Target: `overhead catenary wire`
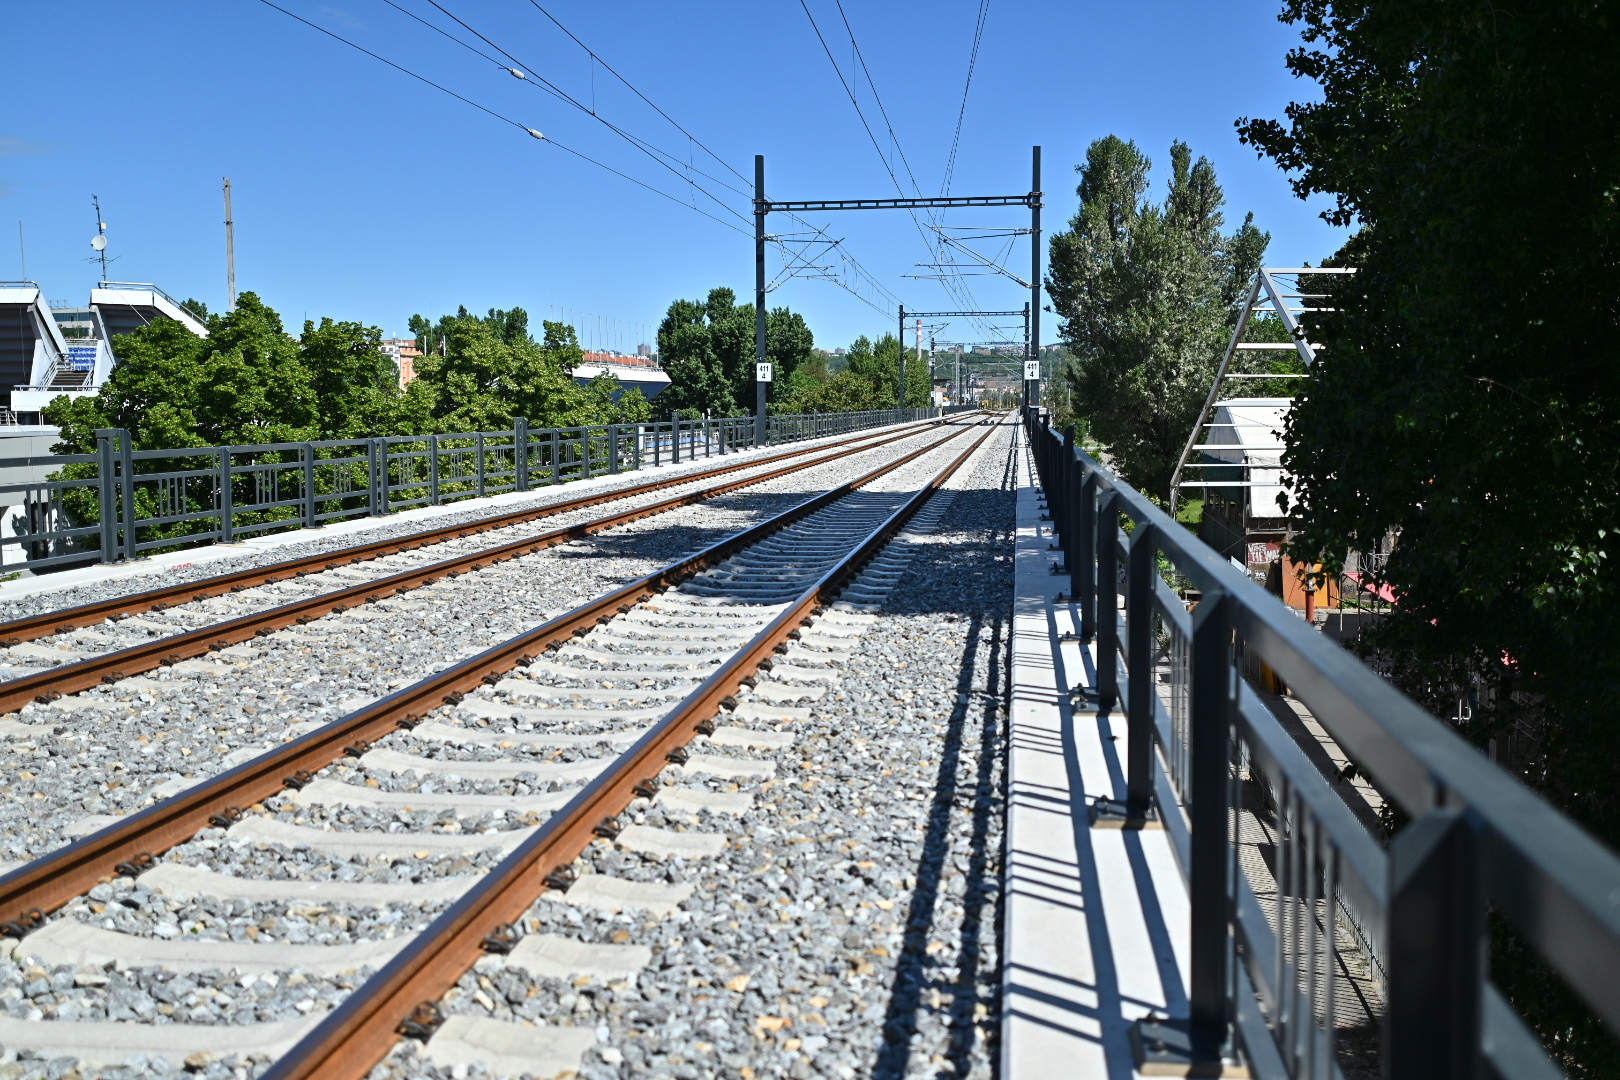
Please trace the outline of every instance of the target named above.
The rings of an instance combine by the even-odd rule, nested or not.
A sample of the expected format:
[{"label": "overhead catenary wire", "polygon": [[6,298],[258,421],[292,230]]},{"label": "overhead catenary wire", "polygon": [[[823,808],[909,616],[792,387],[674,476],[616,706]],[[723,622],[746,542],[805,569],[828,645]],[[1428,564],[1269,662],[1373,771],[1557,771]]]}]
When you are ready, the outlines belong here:
[{"label": "overhead catenary wire", "polygon": [[948,195],[954,178],[954,168],[956,163],[967,103],[988,13],[989,0],[980,0],[980,3],[961,103],[943,181],[941,187],[941,195]]},{"label": "overhead catenary wire", "polygon": [[[745,184],[750,182],[748,177],[696,136],[597,54],[594,50],[536,0],[528,0],[534,7],[588,55],[594,64],[598,64],[696,146]],[[841,249],[840,257],[848,266],[853,266],[857,280],[864,279],[893,307],[900,302],[862,267],[856,259]],[[818,279],[831,281],[883,314],[891,315],[893,310],[886,310],[843,281],[817,274]],[[731,185],[725,181],[695,168],[688,157],[686,164],[688,168],[745,197],[751,198],[751,192]],[[804,252],[789,253],[784,242],[777,238],[770,239],[781,251],[786,265],[791,266],[795,259],[802,259]],[[819,234],[825,232],[825,227],[818,228],[798,214],[788,213],[790,219]],[[680,159],[668,154],[677,163]]]},{"label": "overhead catenary wire", "polygon": [[[594,108],[576,99],[544,77],[536,73],[535,69],[472,27],[436,0],[426,0],[435,8],[521,69],[526,69],[525,82],[539,90],[549,91],[563,101],[596,120],[644,153],[673,174],[692,185],[690,174],[683,175],[670,161],[679,161],[674,156],[655,147],[601,116]],[[747,223],[747,215],[726,204],[724,200],[700,185],[693,185],[700,192],[743,222]],[[505,67],[497,62],[496,66],[515,73],[515,69]]]},{"label": "overhead catenary wire", "polygon": [[744,235],[750,235],[747,230],[692,205],[635,177],[629,175],[549,137],[513,118],[471,99],[400,64],[379,55],[332,31],[281,7],[272,0],[259,0],[264,4],[419,81],[520,130],[546,144],[553,146],[720,224]]},{"label": "overhead catenary wire", "polygon": [[[549,136],[501,112],[464,95],[403,65],[378,54],[339,34],[284,8],[270,0],[260,0],[267,6],[410,77],[477,109],[538,139],[743,235],[750,235],[749,231]],[[745,222],[747,218],[720,198],[671,167],[660,156],[678,159],[605,119],[546,79],[526,70],[523,62],[482,35],[433,0],[428,2],[518,67],[512,69],[477,47],[390,0],[383,0],[390,6],[490,63],[589,115],[673,172],[690,187],[695,187],[731,215]],[[852,268],[857,287],[837,278],[817,275],[820,279],[830,281],[881,313],[888,315],[892,313],[875,303],[858,289],[862,278],[892,306],[899,302],[847,252],[839,252],[847,270]],[[658,112],[734,174],[736,170],[669,117],[667,113],[653,105]],[[699,169],[691,170],[739,194],[746,194],[723,180]],[[651,106],[652,102],[604,63],[604,67]],[[788,215],[808,228],[814,227],[797,215]],[[773,242],[786,253],[785,245],[773,238]]]},{"label": "overhead catenary wire", "polygon": [[[907,192],[893,166],[885,154],[850,82],[846,78],[806,0],[799,0],[811,26],[873,146],[899,195],[906,198]],[[921,195],[920,190],[881,100],[881,96],[861,53],[857,40],[840,0],[835,0],[858,63],[865,75],[897,153],[912,183],[912,195]],[[978,303],[959,275],[950,275],[939,280],[956,306],[965,310],[976,308]],[[938,244],[913,210],[909,215],[931,257],[939,261]]]}]

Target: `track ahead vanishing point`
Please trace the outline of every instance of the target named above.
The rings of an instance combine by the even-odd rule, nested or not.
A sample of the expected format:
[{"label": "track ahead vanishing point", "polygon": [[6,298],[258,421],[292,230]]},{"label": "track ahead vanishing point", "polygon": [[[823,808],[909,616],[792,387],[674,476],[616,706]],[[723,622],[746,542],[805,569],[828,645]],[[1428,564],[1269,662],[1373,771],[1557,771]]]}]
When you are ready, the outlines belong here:
[{"label": "track ahead vanishing point", "polygon": [[[714,834],[631,827],[627,838],[619,815],[637,798],[708,813],[727,804],[724,791],[660,789],[659,773],[672,766],[691,776],[742,775],[759,766],[686,750],[695,737],[720,746],[771,745],[782,737],[715,724],[819,616],[836,623],[831,600],[993,432],[990,428],[942,465],[928,463],[962,438],[961,430],[595,599],[0,878],[0,917],[39,959],[197,970],[272,960],[268,945],[216,945],[191,955],[200,943],[135,937],[63,917],[45,924],[43,913],[73,901],[143,890],[214,898],[227,907],[299,892],[287,881],[252,881],[157,859],[164,851],[197,837],[340,852],[412,848],[415,858],[462,860],[462,874],[430,885],[312,887],[308,895],[370,893],[378,904],[457,900],[424,930],[381,947],[283,944],[282,950],[328,950],[319,960],[387,962],[327,1016],[291,1025],[233,1023],[227,1044],[237,1053],[279,1058],[266,1076],[362,1077],[405,1034],[428,1039],[429,1054],[499,1063],[514,1033],[455,1022],[440,1028],[436,1002],[487,949],[518,954],[558,948],[550,939],[524,943],[515,922],[542,891],[614,888],[594,874],[574,882],[569,867],[594,838],[605,836],[695,854],[713,842]],[[0,1022],[0,1042],[64,1039],[53,1050],[87,1061],[127,1057],[84,1044],[111,1026],[104,1038],[150,1052],[185,1057],[194,1025],[46,1024],[18,1034]],[[317,598],[327,610],[529,551],[596,530],[578,526]],[[483,714],[515,717],[528,729],[499,737],[453,718],[491,693]],[[394,811],[438,813],[431,834],[386,831]],[[712,494],[711,489],[599,519],[617,524]],[[289,791],[304,824],[288,824],[261,804]],[[192,634],[202,651],[237,632],[236,620]],[[518,796],[479,794],[468,781],[517,781]],[[886,476],[925,469],[902,491],[876,489]],[[520,827],[468,830],[463,822],[492,815]],[[450,761],[431,755],[448,746],[473,747],[473,757]],[[571,762],[533,761],[532,752],[548,748],[575,756]],[[282,969],[315,959],[300,953],[272,958]],[[581,1036],[572,1028],[538,1035],[564,1044]],[[433,779],[405,789],[380,777]],[[513,697],[553,703],[547,709],[511,704]],[[356,769],[372,774],[364,785],[346,782]],[[618,756],[580,757],[586,750],[605,748]]]}]

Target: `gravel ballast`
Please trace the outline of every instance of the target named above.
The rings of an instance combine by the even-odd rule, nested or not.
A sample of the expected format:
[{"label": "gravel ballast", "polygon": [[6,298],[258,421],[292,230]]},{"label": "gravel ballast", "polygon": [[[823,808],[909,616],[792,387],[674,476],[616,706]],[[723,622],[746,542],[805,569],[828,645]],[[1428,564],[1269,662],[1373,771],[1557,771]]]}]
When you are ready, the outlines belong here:
[{"label": "gravel ballast", "polygon": [[[989,533],[951,555],[1000,494],[973,485],[999,477],[1000,433],[925,513],[934,526],[908,538],[909,561],[882,556],[847,595],[861,603],[886,595],[877,621],[835,611],[819,624],[860,631],[855,662],[840,666],[811,630],[742,703],[816,701],[806,721],[757,725],[774,749],[715,738],[670,785],[720,796],[747,791],[766,806],[743,815],[687,814],[643,802],[625,821],[698,838],[724,834],[722,854],[656,858],[597,844],[580,862],[595,878],[695,889],[666,919],[608,914],[551,898],[535,904],[532,927],[580,941],[647,944],[655,959],[631,981],[534,980],[518,965],[487,957],[445,1010],[589,1029],[599,1040],[580,1065],[586,1075],[865,1075],[881,1032],[908,1027],[896,1061],[946,1059],[980,1075],[994,996],[993,907],[994,856],[1000,816],[993,733],[1000,725],[995,634],[966,614],[1010,564],[982,558]],[[216,664],[169,672],[120,701],[118,685],[87,694],[124,710],[28,706],[17,721],[46,731],[13,731],[38,792],[72,790],[78,803],[0,789],[0,840],[24,851],[58,842],[73,814],[134,809],[157,774],[185,784],[217,770],[227,757],[291,735],[529,627],[600,592],[873,467],[870,455],[807,472],[264,639]],[[290,790],[248,810],[254,821],[358,839],[377,834],[489,843],[534,827],[559,803],[583,780],[567,767],[611,759],[626,699],[644,704],[702,674],[614,660],[653,650],[664,627],[756,627],[758,603],[729,611],[699,577],[691,601],[671,602],[647,629],[628,616],[579,644],[572,676],[537,665],[434,715],[432,723],[468,733],[459,741],[397,731],[374,749],[421,758],[423,770],[345,759],[320,778],[394,802],[332,805]],[[117,1020],[211,1026],[317,1019],[374,969],[370,965],[333,975],[42,964],[23,941],[13,963],[0,963],[0,1010],[18,1020]],[[453,898],[400,903],[181,898],[120,878],[51,917],[155,942],[345,946],[405,938],[426,926]],[[469,879],[501,858],[504,849],[335,854],[321,846],[247,840],[239,830],[208,829],[160,861],[259,881],[418,886]],[[214,1078],[257,1075],[269,1058],[215,1053],[184,1062],[144,1058],[80,1073],[140,1077],[182,1068]],[[378,1069],[409,1075],[467,1076],[467,1066],[433,1066],[409,1043]],[[2,1053],[0,1077],[68,1074],[72,1060]],[[872,484],[873,495],[911,490],[947,458],[941,451]],[[956,557],[969,575],[918,591],[919,566]],[[976,835],[979,855],[962,870],[951,846]],[[943,774],[972,784],[939,800],[932,792]],[[669,1009],[650,1044],[646,1006]],[[136,782],[90,786],[84,781],[124,774]],[[444,809],[484,798],[499,808]],[[672,1063],[662,1045],[685,1033]],[[719,988],[748,974],[738,992]]]},{"label": "gravel ballast", "polygon": [[[0,861],[16,862],[32,858],[364,704],[543,622],[599,594],[872,469],[888,447],[815,467],[383,601],[335,614],[214,655],[216,659],[190,661],[44,704],[29,704],[0,724],[9,752],[0,765]],[[71,639],[87,653],[198,626],[447,557],[452,543],[110,623],[9,650],[14,654]],[[591,519],[603,511],[594,507],[534,524],[530,533]],[[510,528],[457,543],[482,549],[520,533]]]},{"label": "gravel ballast", "polygon": [[[1005,681],[1012,570],[1013,493],[1005,484],[1010,437],[1000,433],[844,596],[860,605],[829,614],[783,657],[762,687],[819,669],[837,680],[800,720],[750,725],[792,737],[789,750],[701,746],[701,753],[771,762],[775,777],[762,782],[699,779],[710,790],[751,794],[754,808],[743,815],[673,813],[639,799],[623,821],[725,838],[716,858],[653,858],[599,840],[576,864],[584,876],[694,886],[693,895],[668,916],[597,910],[553,891],[531,908],[524,929],[593,943],[645,946],[653,959],[633,980],[537,979],[497,957],[484,957],[442,1004],[447,1013],[594,1030],[598,1040],[580,1065],[583,1078],[991,1076],[996,1055]],[[430,1047],[407,1040],[371,1078],[479,1076],[479,1068],[447,1068],[429,1061]],[[835,620],[861,627],[845,656],[816,644],[818,628]],[[857,621],[876,599],[869,624]]]}]

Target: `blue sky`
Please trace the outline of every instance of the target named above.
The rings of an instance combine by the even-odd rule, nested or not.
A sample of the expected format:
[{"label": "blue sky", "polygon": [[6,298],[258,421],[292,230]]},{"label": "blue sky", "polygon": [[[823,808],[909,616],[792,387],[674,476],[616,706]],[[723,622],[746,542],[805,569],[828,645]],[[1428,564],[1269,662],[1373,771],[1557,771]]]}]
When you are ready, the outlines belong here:
[{"label": "blue sky", "polygon": [[[254,0],[185,0],[147,5],[79,0],[11,7],[3,84],[10,107],[0,125],[0,279],[20,274],[17,221],[24,223],[28,273],[55,300],[81,303],[100,270],[91,263],[92,193],[101,196],[114,280],[153,282],[172,294],[224,306],[225,274],[220,178],[233,180],[238,289],[257,291],[290,322],[328,314],[402,333],[409,314],[523,305],[537,321],[563,308],[619,320],[611,336],[590,325],[586,343],[632,348],[675,297],[699,297],[718,284],[752,295],[752,227],[606,127],[603,120],[737,187],[748,187],[696,145],[699,141],[751,181],[753,154],[766,155],[768,195],[780,199],[895,195],[885,159],[910,188],[834,0],[804,0],[882,144],[874,148],[799,0],[686,4],[622,0],[541,0],[549,12],[691,135],[682,134],[572,42],[528,0],[439,0],[443,7],[597,115],[593,117],[409,18],[402,7],[499,56],[424,0],[276,0],[285,8],[674,198],[653,193],[421,83]],[[1232,225],[1249,209],[1272,235],[1271,265],[1321,260],[1344,239],[1233,134],[1238,115],[1279,116],[1289,100],[1311,93],[1282,67],[1296,34],[1276,21],[1278,2],[990,2],[961,134],[952,194],[1010,194],[1028,190],[1030,146],[1044,146],[1047,229],[1063,226],[1075,208],[1073,167],[1093,139],[1111,133],[1136,141],[1155,162],[1155,197],[1161,195],[1170,141],[1181,137],[1216,163]],[[959,112],[979,0],[842,0],[849,23],[919,189],[939,192]],[[915,310],[958,306],[939,282],[906,278],[933,260],[910,216],[892,211],[810,215],[888,294]],[[788,279],[769,298],[804,313],[823,348],[887,329],[893,321],[832,282]],[[964,278],[978,308],[1019,308],[1028,294],[1003,277]],[[953,210],[946,224],[987,229],[1027,225],[1024,210]],[[694,173],[694,180],[746,214],[745,199]],[[940,337],[979,340],[987,331],[959,322]],[[1026,276],[1029,250],[1021,238],[1009,264]],[[817,265],[843,265],[826,247],[811,250]],[[691,201],[742,230],[737,232],[693,211]],[[772,232],[803,228],[772,216]]]}]

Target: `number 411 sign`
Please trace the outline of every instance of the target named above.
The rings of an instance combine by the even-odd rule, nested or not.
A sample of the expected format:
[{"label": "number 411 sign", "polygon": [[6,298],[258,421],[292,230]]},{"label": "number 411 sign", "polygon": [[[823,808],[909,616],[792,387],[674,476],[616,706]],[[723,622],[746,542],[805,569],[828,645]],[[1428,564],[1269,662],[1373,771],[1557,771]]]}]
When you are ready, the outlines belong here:
[{"label": "number 411 sign", "polygon": [[756,381],[770,384],[773,380],[773,363],[756,363]]},{"label": "number 411 sign", "polygon": [[1024,378],[1028,381],[1039,381],[1041,377],[1041,368],[1040,361],[1035,360],[1024,362]]}]

